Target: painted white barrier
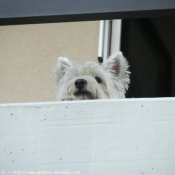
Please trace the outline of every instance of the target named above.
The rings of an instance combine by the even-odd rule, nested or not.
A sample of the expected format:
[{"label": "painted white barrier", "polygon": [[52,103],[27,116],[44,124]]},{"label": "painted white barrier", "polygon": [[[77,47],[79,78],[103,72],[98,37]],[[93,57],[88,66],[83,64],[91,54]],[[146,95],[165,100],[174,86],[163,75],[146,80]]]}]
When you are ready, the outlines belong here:
[{"label": "painted white barrier", "polygon": [[163,98],[158,99],[135,99],[113,100],[82,101],[66,102],[33,103],[19,104],[7,104],[0,105],[0,174],[17,174],[27,173],[59,174],[67,173],[87,175],[171,175],[175,175],[175,98]]}]

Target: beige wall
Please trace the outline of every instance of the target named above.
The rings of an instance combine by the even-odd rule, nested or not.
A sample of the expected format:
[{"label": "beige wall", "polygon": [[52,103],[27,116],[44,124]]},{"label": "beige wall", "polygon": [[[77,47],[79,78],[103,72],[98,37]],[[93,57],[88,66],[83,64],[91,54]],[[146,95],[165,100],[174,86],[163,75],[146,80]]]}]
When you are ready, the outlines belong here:
[{"label": "beige wall", "polygon": [[89,59],[97,61],[98,33],[99,22],[77,22],[75,23],[44,24],[31,25],[9,26],[1,26],[0,29],[0,103],[32,102],[39,101],[53,101],[57,99],[55,99],[53,78],[52,71],[56,64],[58,56],[66,56],[72,59],[80,61],[89,60]]}]

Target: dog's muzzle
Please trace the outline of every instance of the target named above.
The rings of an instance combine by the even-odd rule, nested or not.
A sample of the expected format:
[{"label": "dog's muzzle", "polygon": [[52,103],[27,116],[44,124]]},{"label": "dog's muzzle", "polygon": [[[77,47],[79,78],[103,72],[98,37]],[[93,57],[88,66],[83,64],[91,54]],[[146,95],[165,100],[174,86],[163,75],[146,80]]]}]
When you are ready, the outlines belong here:
[{"label": "dog's muzzle", "polygon": [[80,90],[81,90],[86,86],[87,82],[85,79],[77,79],[75,82],[75,87]]},{"label": "dog's muzzle", "polygon": [[91,96],[90,91],[89,93],[86,89],[87,81],[84,79],[77,79],[75,82],[75,86],[77,90],[75,93],[75,96],[80,96],[84,97],[91,98]]}]

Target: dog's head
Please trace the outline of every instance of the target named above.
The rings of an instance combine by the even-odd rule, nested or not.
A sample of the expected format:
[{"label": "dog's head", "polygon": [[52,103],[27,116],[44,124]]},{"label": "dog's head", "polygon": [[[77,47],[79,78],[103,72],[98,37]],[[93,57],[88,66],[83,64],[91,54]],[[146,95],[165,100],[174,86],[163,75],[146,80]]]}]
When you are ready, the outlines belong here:
[{"label": "dog's head", "polygon": [[68,58],[63,57],[59,57],[57,66],[54,71],[55,83],[56,87],[55,88],[57,100],[62,100],[67,98],[71,96],[76,97],[73,99],[80,99],[78,100],[87,99],[100,99],[121,98],[125,98],[125,92],[128,88],[128,85],[130,81],[128,68],[129,66],[126,60],[121,52],[118,52],[109,57],[109,58],[100,65],[94,62],[87,62],[81,65],[69,60]]}]

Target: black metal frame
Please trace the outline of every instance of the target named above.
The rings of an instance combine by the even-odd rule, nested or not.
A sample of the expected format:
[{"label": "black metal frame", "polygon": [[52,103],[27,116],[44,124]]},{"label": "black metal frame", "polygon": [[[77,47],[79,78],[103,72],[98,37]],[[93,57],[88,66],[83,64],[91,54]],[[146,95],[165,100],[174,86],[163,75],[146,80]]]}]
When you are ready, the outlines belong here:
[{"label": "black metal frame", "polygon": [[118,19],[141,18],[158,17],[171,15],[175,15],[175,1],[173,0],[156,1],[150,0],[144,0],[140,1],[136,0],[108,0],[110,1],[104,0],[0,0],[0,25],[9,25],[24,24],[47,23],[59,22],[82,21],[106,19]]}]

